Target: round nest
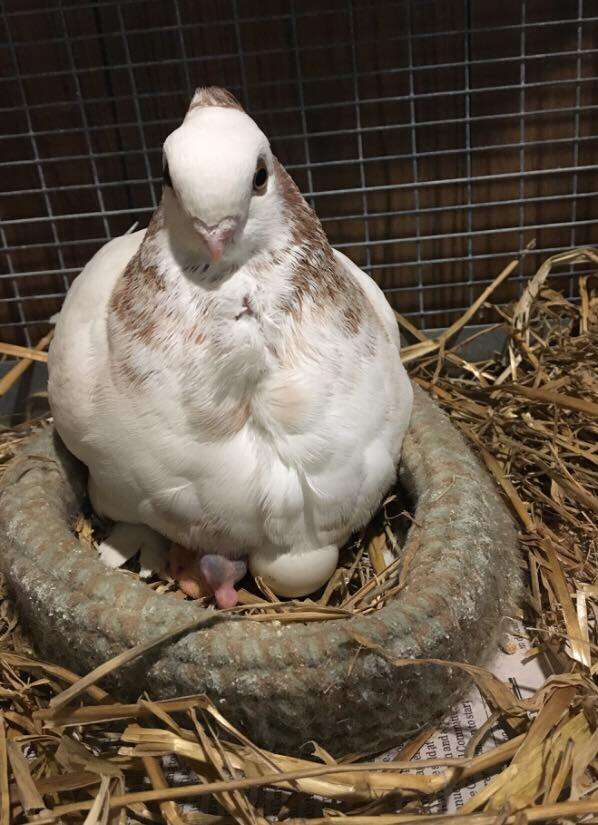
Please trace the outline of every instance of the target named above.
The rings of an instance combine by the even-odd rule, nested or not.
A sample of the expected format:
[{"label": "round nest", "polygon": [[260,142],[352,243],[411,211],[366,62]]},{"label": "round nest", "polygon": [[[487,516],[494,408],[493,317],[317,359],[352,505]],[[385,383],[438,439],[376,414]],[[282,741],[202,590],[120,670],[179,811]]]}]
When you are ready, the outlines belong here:
[{"label": "round nest", "polygon": [[399,481],[414,505],[414,518],[403,550],[402,589],[384,607],[368,615],[308,624],[257,622],[207,610],[194,603],[168,598],[132,577],[106,568],[92,549],[80,544],[70,528],[85,496],[86,471],[49,428],[25,443],[7,468],[0,487],[0,563],[39,655],[83,674],[126,649],[146,643],[196,618],[203,626],[153,649],[110,674],[107,687],[122,699],[135,699],[145,690],[155,699],[206,692],[227,717],[260,745],[279,752],[296,752],[311,739],[335,754],[380,750],[412,735],[448,709],[468,683],[463,670],[430,663],[398,667],[388,657],[482,663],[494,652],[503,618],[512,610],[519,591],[517,539],[513,524],[492,481],[446,417],[417,386],[412,418],[404,446]]}]

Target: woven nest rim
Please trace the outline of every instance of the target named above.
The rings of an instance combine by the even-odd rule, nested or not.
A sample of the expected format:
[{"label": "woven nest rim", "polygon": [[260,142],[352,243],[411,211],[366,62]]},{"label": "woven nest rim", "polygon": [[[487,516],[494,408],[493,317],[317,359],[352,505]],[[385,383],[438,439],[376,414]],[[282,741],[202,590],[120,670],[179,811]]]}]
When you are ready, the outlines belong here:
[{"label": "woven nest rim", "polygon": [[397,658],[428,658],[481,663],[493,652],[503,617],[513,609],[520,587],[516,531],[497,490],[454,426],[430,399],[416,385],[412,420],[404,446],[400,480],[415,503],[414,521],[404,546],[405,586],[392,602],[371,615],[304,625],[238,621],[158,594],[134,578],[106,569],[91,549],[83,547],[68,528],[85,494],[86,472],[49,429],[27,442],[8,466],[0,488],[0,569],[5,574],[39,654],[83,674],[126,649],[151,640],[197,617],[211,623],[148,653],[111,675],[108,687],[120,698],[135,698],[145,689],[154,699],[205,692],[260,745],[281,752],[295,752],[312,738],[335,754],[385,748],[410,735],[448,709],[467,684],[463,672],[429,664],[397,669],[376,650],[377,646]]}]

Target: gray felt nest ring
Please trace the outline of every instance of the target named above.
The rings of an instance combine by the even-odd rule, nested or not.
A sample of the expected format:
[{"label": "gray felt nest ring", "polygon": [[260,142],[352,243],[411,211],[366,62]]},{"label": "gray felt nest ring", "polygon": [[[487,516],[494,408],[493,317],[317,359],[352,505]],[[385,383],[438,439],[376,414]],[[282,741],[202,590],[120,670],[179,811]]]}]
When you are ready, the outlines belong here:
[{"label": "gray felt nest ring", "polygon": [[[466,685],[464,672],[435,665],[394,667],[374,649],[359,646],[354,635],[367,638],[396,657],[435,658],[481,663],[494,649],[504,616],[511,612],[519,587],[517,541],[513,524],[490,478],[446,417],[420,389],[415,387],[414,411],[403,454],[400,481],[416,506],[404,553],[409,560],[403,590],[381,610],[365,616],[316,623],[280,625],[222,618],[154,649],[112,675],[109,689],[122,699],[136,698],[143,689],[155,698],[206,692],[229,718],[260,745],[279,752],[296,752],[312,738],[335,754],[383,749],[410,735],[448,709]],[[83,674],[126,649],[159,636],[208,612],[194,604],[160,595],[135,578],[105,568],[93,550],[82,547],[70,529],[85,493],[86,469],[69,454],[50,428],[25,443],[7,468],[0,487],[0,569],[5,575],[39,655]]]}]

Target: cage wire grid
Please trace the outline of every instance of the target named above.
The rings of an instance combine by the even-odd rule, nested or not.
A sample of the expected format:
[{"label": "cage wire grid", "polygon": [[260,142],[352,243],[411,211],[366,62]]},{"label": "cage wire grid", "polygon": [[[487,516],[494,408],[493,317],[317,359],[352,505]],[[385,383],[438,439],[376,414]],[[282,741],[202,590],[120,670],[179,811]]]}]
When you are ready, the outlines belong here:
[{"label": "cage wire grid", "polygon": [[[274,150],[320,216],[331,241],[376,279],[393,305],[424,329],[445,326],[467,307],[513,255],[535,237],[538,249],[526,257],[517,275],[497,292],[497,299],[508,302],[541,259],[568,246],[592,243],[596,216],[598,0],[505,0],[498,5],[479,0],[379,0],[203,0],[96,0],[5,0],[1,9],[0,86],[1,241],[5,266],[0,274],[0,338],[31,346],[45,333],[72,280],[99,246],[136,223],[145,226],[161,195],[161,142],[180,122],[196,85],[223,85],[235,93],[270,138]],[[574,280],[571,271],[555,281],[571,294]]]}]

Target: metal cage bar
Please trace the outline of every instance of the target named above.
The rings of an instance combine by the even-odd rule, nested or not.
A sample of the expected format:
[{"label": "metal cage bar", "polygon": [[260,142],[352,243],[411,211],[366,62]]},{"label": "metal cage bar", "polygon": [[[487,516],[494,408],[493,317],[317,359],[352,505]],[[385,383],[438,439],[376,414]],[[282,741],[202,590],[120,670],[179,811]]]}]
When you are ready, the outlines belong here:
[{"label": "metal cage bar", "polygon": [[[446,5],[434,0],[329,0],[324,4],[283,0],[270,15],[257,0],[218,0],[218,15],[208,19],[203,4],[130,0],[49,0],[44,4],[4,0],[0,53],[5,55],[0,83],[1,240],[6,264],[0,274],[0,337],[31,344],[58,308],[73,277],[105,239],[122,233],[134,222],[146,223],[155,204],[160,180],[156,173],[162,140],[180,121],[193,87],[218,83],[237,93],[271,139],[276,151],[318,212],[332,242],[378,280],[392,304],[424,327],[446,323],[475,297],[504,261],[536,235],[538,251],[527,257],[525,266],[569,245],[590,243],[596,228],[597,110],[591,91],[598,78],[598,0],[579,0],[539,11],[530,0],[501,9],[479,0]],[[513,298],[524,279],[523,271],[501,290],[499,299]],[[569,295],[574,295],[574,268],[568,274]]]}]

